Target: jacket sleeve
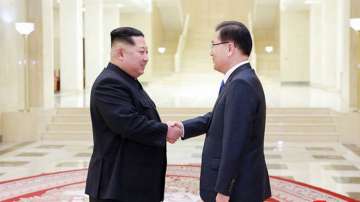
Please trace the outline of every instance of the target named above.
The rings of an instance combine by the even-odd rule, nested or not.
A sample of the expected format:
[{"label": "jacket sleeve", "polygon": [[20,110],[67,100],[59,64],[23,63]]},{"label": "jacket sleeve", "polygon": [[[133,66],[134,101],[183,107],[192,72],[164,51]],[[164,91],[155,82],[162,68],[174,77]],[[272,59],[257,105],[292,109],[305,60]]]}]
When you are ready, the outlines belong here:
[{"label": "jacket sleeve", "polygon": [[131,95],[128,89],[123,86],[122,84],[115,80],[111,80],[107,79],[100,82],[94,89],[93,95],[96,108],[99,112],[107,125],[111,131],[122,136],[123,138],[151,146],[156,146],[165,147],[166,143],[167,125],[158,121],[150,120],[145,116],[139,113],[136,109],[132,101]]},{"label": "jacket sleeve", "polygon": [[182,138],[183,140],[201,135],[207,132],[209,128],[212,117],[212,112],[210,112],[202,116],[197,117],[192,119],[186,120],[182,122],[184,126],[184,137]]},{"label": "jacket sleeve", "polygon": [[253,121],[254,121],[256,112],[258,99],[254,90],[249,84],[242,80],[235,80],[230,84],[228,92],[230,92],[226,99],[224,122],[224,126],[221,158],[218,177],[216,182],[215,191],[229,196],[236,180],[239,169],[241,169],[240,160],[244,154],[243,155],[244,149],[249,140],[253,130]]}]

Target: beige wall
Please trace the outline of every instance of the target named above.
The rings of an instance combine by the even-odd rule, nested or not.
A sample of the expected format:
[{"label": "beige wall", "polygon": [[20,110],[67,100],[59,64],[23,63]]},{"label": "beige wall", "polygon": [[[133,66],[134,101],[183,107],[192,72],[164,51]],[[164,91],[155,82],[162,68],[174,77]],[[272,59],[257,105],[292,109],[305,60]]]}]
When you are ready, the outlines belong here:
[{"label": "beige wall", "polygon": [[3,133],[3,123],[2,118],[3,120],[2,116],[3,116],[1,112],[0,113],[0,143],[2,141]]},{"label": "beige wall", "polygon": [[[165,76],[174,72],[174,56],[176,52],[180,35],[180,33],[173,31],[166,31],[166,28],[162,22],[160,15],[160,11],[157,5],[153,3],[152,18],[152,24],[153,34],[152,39],[153,51],[151,54],[153,62],[153,74],[156,78],[156,76]],[[158,49],[159,47],[165,47],[167,51],[163,54],[159,54]]]},{"label": "beige wall", "polygon": [[[48,110],[40,109],[35,109],[30,112],[26,113],[20,112],[7,112],[3,113],[2,118],[0,124],[3,124],[3,130],[2,128],[3,133],[2,140],[7,143],[10,142],[38,141],[39,141],[42,134],[46,129],[47,125],[51,119],[55,114],[56,110],[52,109],[46,109]],[[21,123],[21,127],[19,127],[19,123]]]},{"label": "beige wall", "polygon": [[303,11],[285,10],[281,11],[280,18],[280,58],[281,78],[281,82],[309,82],[309,11]]},{"label": "beige wall", "polygon": [[[357,109],[360,110],[360,31],[358,31],[355,35],[356,52],[354,62],[355,60],[355,72],[357,72],[357,91],[356,89],[357,95]],[[351,0],[351,17],[354,18],[360,18],[360,1],[356,0]]]},{"label": "beige wall", "polygon": [[[357,107],[359,111],[360,109],[360,80],[358,80],[357,90],[358,98],[358,102],[356,103],[358,103]],[[360,77],[360,67],[358,70],[358,74],[357,75],[359,79]]]},{"label": "beige wall", "polygon": [[[228,0],[224,2],[223,0],[195,0],[183,0],[184,12],[191,14],[190,32],[197,31],[205,30],[209,30],[211,34],[214,30],[215,26],[219,23],[224,20],[237,20],[242,22],[247,25],[248,23],[248,14],[252,6],[253,1],[243,0],[242,1],[236,0]],[[210,34],[206,32],[205,34]]]},{"label": "beige wall", "polygon": [[[360,81],[358,80],[357,90],[358,96],[357,109],[360,110]],[[360,77],[360,69],[358,69],[358,74],[357,75],[359,79]]]},{"label": "beige wall", "polygon": [[[151,41],[153,48],[150,53],[150,60],[152,60],[153,69],[153,75],[159,74],[161,72],[169,72],[172,68],[168,65],[172,65],[171,61],[173,61],[171,57],[169,58],[164,57],[164,55],[160,54],[157,50],[157,48],[161,46],[166,48],[165,43],[165,36],[164,29],[163,25],[161,21],[159,10],[155,3],[154,3],[152,7],[152,12],[151,21],[153,33]],[[168,55],[169,51],[167,48],[166,52],[166,55]]]},{"label": "beige wall", "polygon": [[358,81],[357,79],[358,83],[357,88],[358,102],[356,103],[358,103],[357,107],[359,111],[360,109],[360,33],[358,31],[358,50],[357,54],[358,52],[357,59],[357,75]]},{"label": "beige wall", "polygon": [[[146,68],[145,74],[139,80],[147,81],[151,80],[153,76],[155,77],[160,76],[166,74],[172,73],[174,69],[174,55],[176,50],[179,34],[177,33],[164,33],[164,27],[162,23],[159,10],[155,2],[152,5],[152,10],[148,13],[120,13],[120,20],[121,26],[132,26],[137,28],[141,30],[145,34],[145,38],[149,49],[149,62]],[[157,51],[159,47],[165,47],[166,49],[165,54],[161,54]]]},{"label": "beige wall", "polygon": [[359,55],[360,49],[359,44],[359,32],[357,32],[351,29],[350,32],[350,42],[351,40],[350,47],[350,64],[349,66],[352,77],[351,75],[350,80],[350,88],[351,88],[350,92],[354,92],[350,94],[350,99],[351,109],[360,109],[358,104],[359,92],[359,79],[360,77],[358,76],[359,70],[358,66],[359,62]]},{"label": "beige wall", "polygon": [[[353,104],[352,108],[359,110],[360,110],[360,31],[356,31],[352,29],[350,31],[350,63],[351,73],[355,75],[351,77],[351,84],[353,85],[350,85],[353,89],[350,91],[354,92],[351,97],[352,101],[351,102],[352,106]],[[360,18],[360,1],[356,0],[351,0],[351,12],[350,17],[353,18]]]},{"label": "beige wall", "polygon": [[360,113],[356,112],[351,112],[347,113],[337,113],[335,119],[338,134],[340,134],[340,141],[341,143],[350,144],[360,144],[360,140],[359,136],[360,132]]},{"label": "beige wall", "polygon": [[[213,64],[209,52],[209,45],[214,35],[216,25],[225,20],[235,20],[243,22],[247,27],[249,24],[249,11],[251,10],[253,1],[246,1],[230,0],[226,1],[218,0],[214,0],[210,1],[206,0],[183,0],[184,10],[184,14],[190,14],[190,17],[188,33],[182,58],[180,71],[197,73],[202,72],[212,72]],[[213,73],[217,75],[217,72]]]},{"label": "beige wall", "polygon": [[[275,74],[279,74],[280,66],[280,51],[279,42],[278,31],[275,27],[274,29],[256,29],[255,32],[255,38],[254,36],[256,55],[256,71],[262,75],[277,76],[279,76]],[[273,46],[274,50],[272,53],[268,53],[264,50],[266,46]]]}]

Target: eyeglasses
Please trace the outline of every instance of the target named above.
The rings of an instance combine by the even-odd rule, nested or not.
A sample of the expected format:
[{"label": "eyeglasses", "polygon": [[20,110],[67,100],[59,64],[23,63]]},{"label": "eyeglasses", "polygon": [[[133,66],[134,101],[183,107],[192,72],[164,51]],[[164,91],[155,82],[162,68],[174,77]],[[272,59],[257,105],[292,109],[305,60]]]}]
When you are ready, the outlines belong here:
[{"label": "eyeglasses", "polygon": [[210,48],[211,50],[214,46],[222,44],[231,43],[229,41],[226,41],[222,42],[216,43],[212,43],[210,44]]}]

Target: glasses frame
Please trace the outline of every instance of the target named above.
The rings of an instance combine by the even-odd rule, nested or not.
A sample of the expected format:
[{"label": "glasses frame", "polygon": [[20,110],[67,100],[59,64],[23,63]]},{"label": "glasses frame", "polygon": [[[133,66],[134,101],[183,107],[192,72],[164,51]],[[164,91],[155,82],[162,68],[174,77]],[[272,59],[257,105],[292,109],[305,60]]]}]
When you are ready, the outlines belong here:
[{"label": "glasses frame", "polygon": [[210,49],[214,48],[213,47],[218,45],[230,43],[230,41],[222,41],[224,42],[215,43],[211,43],[210,45]]}]

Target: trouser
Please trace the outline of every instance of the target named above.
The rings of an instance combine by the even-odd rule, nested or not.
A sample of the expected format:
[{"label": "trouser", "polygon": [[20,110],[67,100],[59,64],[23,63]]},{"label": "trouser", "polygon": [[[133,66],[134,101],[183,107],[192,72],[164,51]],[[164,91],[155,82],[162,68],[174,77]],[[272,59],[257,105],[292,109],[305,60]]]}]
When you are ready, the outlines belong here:
[{"label": "trouser", "polygon": [[89,202],[122,202],[122,201],[111,199],[97,199],[90,196],[89,197]]},{"label": "trouser", "polygon": [[89,202],[120,202],[122,201],[111,199],[97,199],[90,196],[89,197]]}]

